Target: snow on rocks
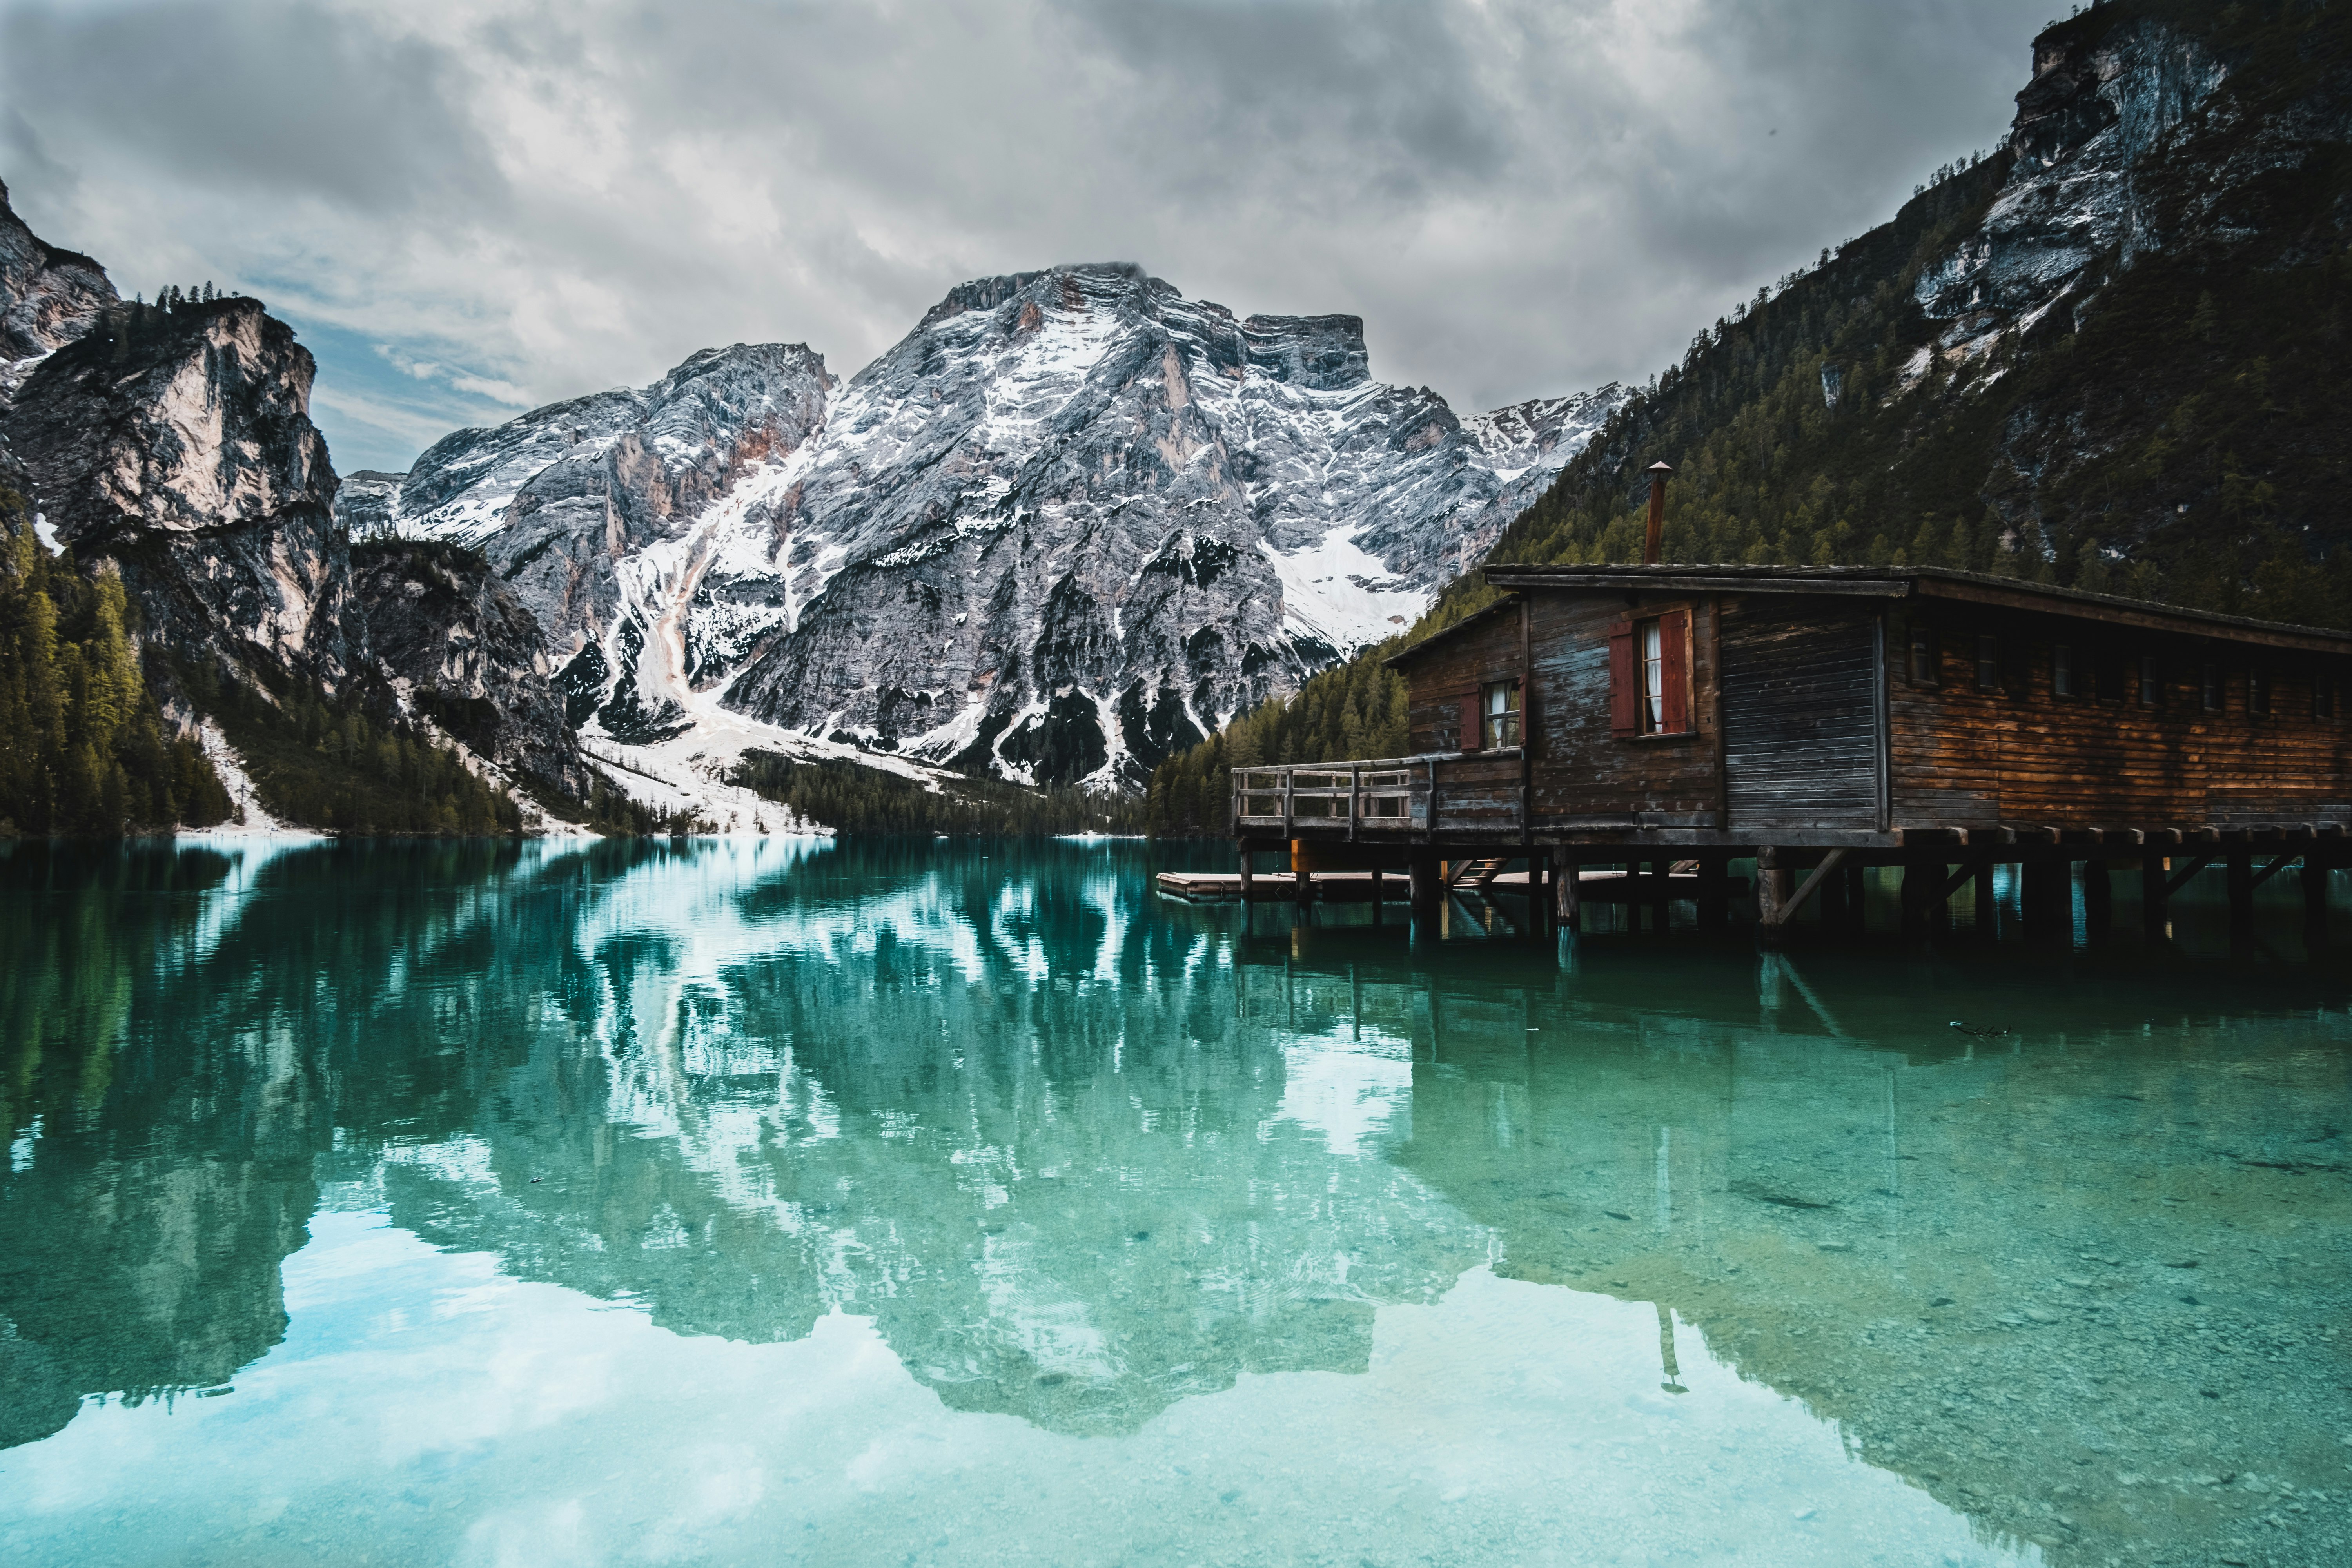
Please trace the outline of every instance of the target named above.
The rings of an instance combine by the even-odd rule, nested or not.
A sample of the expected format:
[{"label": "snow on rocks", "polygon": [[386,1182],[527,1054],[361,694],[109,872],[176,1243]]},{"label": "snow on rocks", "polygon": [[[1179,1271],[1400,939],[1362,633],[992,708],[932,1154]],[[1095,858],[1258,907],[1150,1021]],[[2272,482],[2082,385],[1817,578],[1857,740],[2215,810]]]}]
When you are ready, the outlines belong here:
[{"label": "snow on rocks", "polygon": [[[1096,265],[977,280],[950,290],[911,333],[845,384],[798,344],[706,350],[650,387],[598,394],[437,442],[400,485],[393,526],[479,547],[543,624],[573,717],[599,757],[623,759],[682,800],[731,765],[747,723],[774,750],[835,745],[876,766],[981,768],[1015,782],[1132,788],[1167,753],[1363,645],[1399,631],[1539,492],[1624,397],[1616,386],[1459,420],[1435,393],[1374,383],[1355,317],[1237,317],[1127,265]],[[744,823],[761,812],[703,795]]]}]

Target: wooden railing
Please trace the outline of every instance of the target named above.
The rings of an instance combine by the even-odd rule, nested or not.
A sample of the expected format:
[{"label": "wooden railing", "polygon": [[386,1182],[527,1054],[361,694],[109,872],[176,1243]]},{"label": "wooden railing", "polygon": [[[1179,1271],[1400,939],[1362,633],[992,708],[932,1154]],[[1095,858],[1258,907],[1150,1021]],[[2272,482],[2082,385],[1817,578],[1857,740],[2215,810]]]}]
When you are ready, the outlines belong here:
[{"label": "wooden railing", "polygon": [[1232,775],[1232,816],[1236,828],[1291,837],[1397,838],[1437,830],[1517,834],[1520,828],[1517,752],[1513,751],[1465,758],[1454,753],[1337,763],[1235,768]]}]

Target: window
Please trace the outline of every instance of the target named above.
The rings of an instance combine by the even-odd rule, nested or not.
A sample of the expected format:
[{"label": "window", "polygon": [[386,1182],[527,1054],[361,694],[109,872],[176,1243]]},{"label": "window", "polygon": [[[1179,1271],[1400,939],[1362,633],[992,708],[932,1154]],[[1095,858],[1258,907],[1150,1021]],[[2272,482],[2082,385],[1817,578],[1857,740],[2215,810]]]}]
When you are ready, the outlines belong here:
[{"label": "window", "polygon": [[1611,722],[1612,733],[1621,737],[1685,734],[1690,731],[1689,668],[1690,612],[1670,611],[1654,617],[1616,623],[1610,630]]},{"label": "window", "polygon": [[1482,689],[1483,747],[1489,750],[1514,747],[1520,743],[1520,710],[1518,683],[1511,680],[1488,682]]},{"label": "window", "polygon": [[2155,655],[2144,655],[2139,661],[2138,675],[2138,700],[2143,707],[2156,708],[2161,706],[2162,688],[2158,664]]},{"label": "window", "polygon": [[2272,681],[2267,672],[2249,671],[2247,678],[2247,710],[2250,715],[2267,716],[2271,710]]},{"label": "window", "polygon": [[2072,645],[2059,642],[2053,648],[2053,694],[2061,698],[2073,698],[2081,695],[2075,667],[2074,650]]},{"label": "window", "polygon": [[2335,678],[2330,672],[2321,671],[2315,676],[2313,686],[2313,712],[2315,719],[2326,721],[2336,717],[2336,686]]},{"label": "window", "polygon": [[1939,684],[1940,672],[1937,644],[1935,632],[1929,627],[1915,626],[1910,630],[1909,649],[1909,678],[1915,685],[1932,687]]},{"label": "window", "polygon": [[2224,704],[2224,694],[2221,672],[2217,663],[2207,662],[2202,666],[2200,689],[2202,710],[2208,712],[2218,712],[2222,710]]},{"label": "window", "polygon": [[1993,692],[1999,689],[1998,641],[1990,633],[1978,636],[1976,656],[1976,686],[1979,692]]},{"label": "window", "polygon": [[1663,730],[1664,714],[1664,679],[1663,641],[1659,621],[1650,620],[1639,625],[1642,699],[1638,726],[1643,733],[1657,733]]}]

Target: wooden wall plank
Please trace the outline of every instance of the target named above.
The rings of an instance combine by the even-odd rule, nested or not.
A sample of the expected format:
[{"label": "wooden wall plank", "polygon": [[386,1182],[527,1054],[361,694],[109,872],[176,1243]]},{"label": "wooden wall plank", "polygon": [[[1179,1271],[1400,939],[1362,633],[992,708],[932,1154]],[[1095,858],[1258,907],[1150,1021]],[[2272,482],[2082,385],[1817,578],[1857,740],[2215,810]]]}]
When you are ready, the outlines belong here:
[{"label": "wooden wall plank", "polygon": [[1875,827],[1878,820],[1875,606],[1853,601],[1751,595],[1725,613],[1723,654],[1727,794],[1731,824],[1738,828],[1785,826]]},{"label": "wooden wall plank", "polygon": [[[2229,641],[2135,631],[2011,609],[1940,605],[1910,608],[1888,645],[1894,822],[1899,826],[2036,823],[2064,826],[2352,821],[2352,725],[2313,715],[2313,681],[2341,668],[2326,657]],[[2053,648],[2062,640],[2073,647],[2085,694],[2063,699],[2053,692]],[[1976,687],[1976,638],[1987,633],[1998,638],[2000,689],[1982,693]],[[1910,630],[1917,626],[1933,637],[1935,676],[1929,684],[1909,678]],[[2139,701],[2139,659],[2156,658],[2162,700],[2152,708]],[[2271,715],[2247,712],[2249,672],[2272,678]],[[2220,666],[2224,708],[2204,711],[2201,671],[2208,661]]]}]

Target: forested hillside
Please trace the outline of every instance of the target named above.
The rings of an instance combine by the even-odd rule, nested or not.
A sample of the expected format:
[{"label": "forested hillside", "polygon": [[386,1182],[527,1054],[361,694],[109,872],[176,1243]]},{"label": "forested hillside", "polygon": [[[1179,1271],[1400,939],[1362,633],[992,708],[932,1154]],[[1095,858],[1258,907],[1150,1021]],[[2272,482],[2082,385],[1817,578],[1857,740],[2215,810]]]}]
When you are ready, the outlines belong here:
[{"label": "forested hillside", "polygon": [[[1696,334],[1686,355],[1630,400],[1488,552],[1491,563],[1638,561],[1648,467],[1674,468],[1663,553],[1669,562],[1949,564],[2302,624],[2352,626],[2352,373],[2347,370],[2347,306],[2352,303],[2352,12],[2283,0],[2211,7],[2174,0],[2116,0],[2052,26],[2034,44],[2035,70],[2009,143],[1990,157],[1950,164],[1886,225],[1835,248]],[[1283,729],[1273,704],[1159,771],[1153,797],[1218,799],[1217,812],[1154,813],[1170,831],[1219,831],[1225,768],[1240,731],[1281,733],[1289,748],[1265,761],[1318,761],[1362,753]],[[1408,637],[1426,636],[1494,597],[1475,571],[1453,583]],[[2071,232],[2116,237],[2064,270],[2048,258]]]},{"label": "forested hillside", "polygon": [[983,777],[971,777],[935,792],[904,776],[842,759],[797,760],[755,749],[745,752],[729,781],[793,809],[799,816],[848,835],[977,835],[1034,837],[1092,833],[1126,835],[1143,830],[1143,803],[1131,795],[1096,793],[1068,784],[1033,788]]},{"label": "forested hillside", "polygon": [[1219,836],[1229,827],[1228,779],[1232,767],[1265,763],[1398,756],[1407,746],[1406,687],[1381,661],[1405,645],[1400,637],[1375,646],[1355,658],[1310,679],[1295,697],[1265,703],[1241,717],[1207,742],[1171,758],[1154,771],[1146,801],[1150,829],[1155,836]]},{"label": "forested hillside", "polygon": [[109,573],[89,581],[40,545],[21,494],[0,485],[0,834],[101,834],[218,824],[231,814],[229,796],[199,747],[189,738],[168,738],[131,641],[131,611],[121,578]]}]

